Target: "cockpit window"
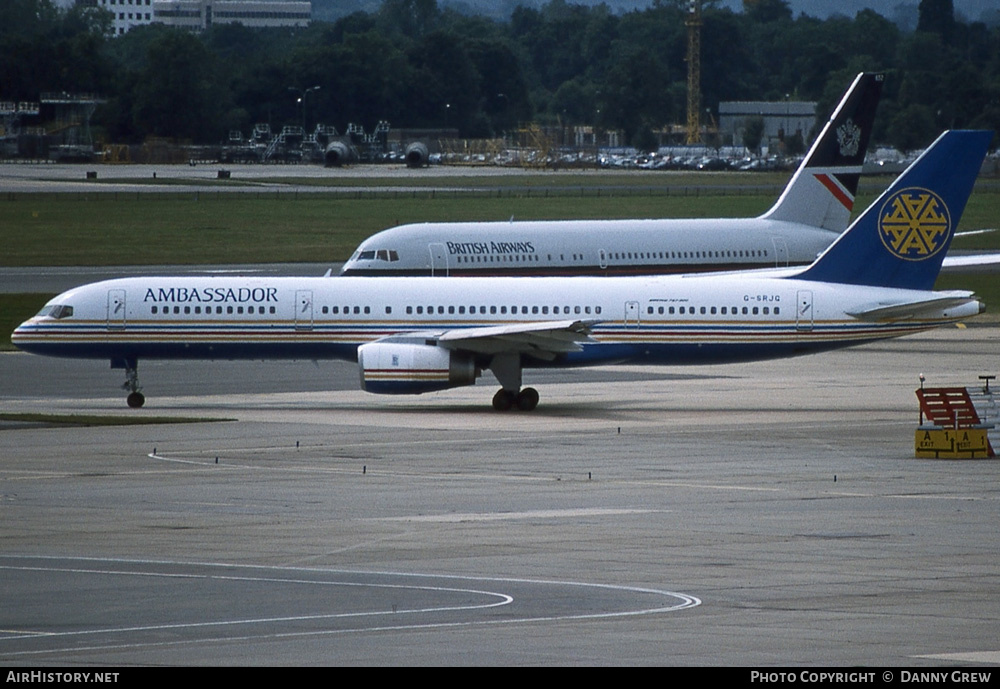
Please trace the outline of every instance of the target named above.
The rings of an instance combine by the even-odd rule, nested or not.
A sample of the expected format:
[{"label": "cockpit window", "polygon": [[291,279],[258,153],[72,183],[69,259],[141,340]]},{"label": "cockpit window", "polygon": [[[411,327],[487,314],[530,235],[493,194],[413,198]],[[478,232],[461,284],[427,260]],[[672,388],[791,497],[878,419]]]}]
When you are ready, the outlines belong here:
[{"label": "cockpit window", "polygon": [[390,262],[399,260],[398,252],[394,250],[388,250],[383,249],[379,250],[366,250],[356,252],[352,260],[376,260]]},{"label": "cockpit window", "polygon": [[57,319],[61,319],[73,316],[73,307],[68,305],[47,305],[36,315],[39,317],[49,317]]}]

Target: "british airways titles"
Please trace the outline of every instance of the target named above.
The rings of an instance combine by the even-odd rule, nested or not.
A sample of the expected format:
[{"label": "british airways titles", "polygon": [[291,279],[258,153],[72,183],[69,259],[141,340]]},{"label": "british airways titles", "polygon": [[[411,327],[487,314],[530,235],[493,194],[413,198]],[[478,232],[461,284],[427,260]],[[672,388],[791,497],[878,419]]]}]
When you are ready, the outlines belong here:
[{"label": "british airways titles", "polygon": [[491,241],[489,242],[447,242],[446,246],[450,255],[487,254],[532,254],[536,252],[531,242],[499,242]]}]

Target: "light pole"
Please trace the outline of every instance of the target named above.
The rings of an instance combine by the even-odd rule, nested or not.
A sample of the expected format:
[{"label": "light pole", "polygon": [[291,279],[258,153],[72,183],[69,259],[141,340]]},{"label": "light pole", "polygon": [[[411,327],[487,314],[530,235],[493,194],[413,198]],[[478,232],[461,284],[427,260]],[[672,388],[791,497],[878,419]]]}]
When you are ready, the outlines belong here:
[{"label": "light pole", "polygon": [[288,87],[288,90],[300,94],[300,95],[296,102],[300,105],[301,112],[302,126],[303,136],[306,130],[305,105],[305,100],[308,93],[320,90],[321,86],[317,85],[312,87],[304,89],[301,89],[293,87]]}]

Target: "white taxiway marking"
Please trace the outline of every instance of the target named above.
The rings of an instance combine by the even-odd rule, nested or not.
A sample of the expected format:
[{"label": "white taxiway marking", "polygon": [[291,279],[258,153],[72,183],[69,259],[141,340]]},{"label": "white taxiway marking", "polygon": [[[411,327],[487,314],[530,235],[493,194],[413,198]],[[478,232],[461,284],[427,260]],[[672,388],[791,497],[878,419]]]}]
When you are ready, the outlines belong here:
[{"label": "white taxiway marking", "polygon": [[[700,605],[702,601],[694,596],[657,589],[581,582],[379,571],[360,571],[317,568],[242,565],[227,563],[108,559],[44,556],[6,556],[7,560],[80,562],[79,566],[47,566],[39,564],[0,565],[1,570],[224,581],[397,589],[482,596],[495,599],[484,603],[419,608],[254,618],[84,629],[64,632],[6,630],[11,635],[0,639],[0,650],[3,643],[15,640],[79,637],[107,634],[132,634],[149,631],[222,628],[262,624],[354,618],[370,618],[408,614],[482,610],[514,604],[516,598],[512,594],[464,585],[460,582],[513,585],[554,586],[650,595],[670,599],[665,604],[599,612],[531,615],[521,615],[500,619],[481,618],[457,621],[437,621],[282,632],[265,632],[257,634],[202,636],[177,640],[102,644],[86,648],[76,647],[36,649],[0,653],[8,657],[101,649],[146,647],[214,641],[229,642],[239,640],[366,633],[390,630],[408,630],[568,620],[599,619],[644,615],[682,610]],[[347,581],[327,581],[305,578],[305,574],[350,577],[396,577],[401,583],[378,583]],[[194,568],[210,569],[215,568],[260,571],[262,575],[206,574],[194,572]],[[438,586],[406,581],[419,578],[437,580],[451,584]],[[165,571],[167,567],[188,567],[189,571]],[[128,566],[153,568],[146,571],[130,570]],[[86,566],[88,561],[102,566]]]}]

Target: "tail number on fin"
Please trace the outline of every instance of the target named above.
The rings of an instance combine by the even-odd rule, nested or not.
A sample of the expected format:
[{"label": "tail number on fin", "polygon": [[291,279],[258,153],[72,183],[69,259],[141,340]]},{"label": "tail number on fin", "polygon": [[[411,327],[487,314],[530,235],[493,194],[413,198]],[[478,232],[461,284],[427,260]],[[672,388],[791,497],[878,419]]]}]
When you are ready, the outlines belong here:
[{"label": "tail number on fin", "polygon": [[893,255],[906,260],[920,261],[932,256],[945,246],[952,228],[950,214],[943,200],[935,192],[919,188],[902,189],[887,199],[880,214],[879,229],[880,238],[885,246]]}]

